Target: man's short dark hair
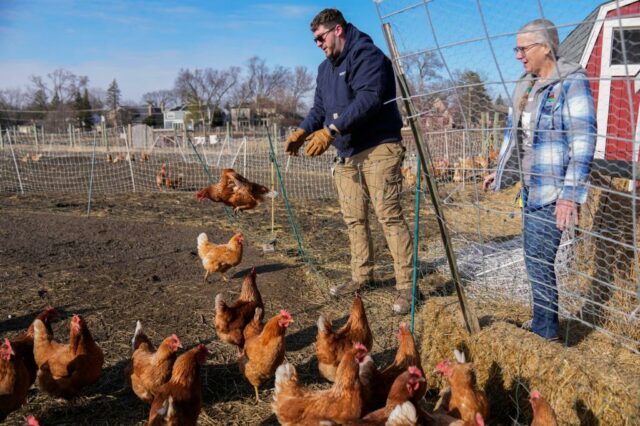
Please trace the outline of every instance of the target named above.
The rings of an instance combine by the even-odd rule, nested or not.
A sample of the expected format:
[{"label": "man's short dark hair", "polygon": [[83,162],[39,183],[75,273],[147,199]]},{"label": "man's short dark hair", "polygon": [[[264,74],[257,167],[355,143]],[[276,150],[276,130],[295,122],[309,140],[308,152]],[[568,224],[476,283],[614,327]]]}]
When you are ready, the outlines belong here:
[{"label": "man's short dark hair", "polygon": [[347,23],[342,13],[338,9],[332,8],[328,8],[323,10],[314,17],[310,25],[311,31],[315,31],[322,25],[329,28],[339,24],[346,31]]}]

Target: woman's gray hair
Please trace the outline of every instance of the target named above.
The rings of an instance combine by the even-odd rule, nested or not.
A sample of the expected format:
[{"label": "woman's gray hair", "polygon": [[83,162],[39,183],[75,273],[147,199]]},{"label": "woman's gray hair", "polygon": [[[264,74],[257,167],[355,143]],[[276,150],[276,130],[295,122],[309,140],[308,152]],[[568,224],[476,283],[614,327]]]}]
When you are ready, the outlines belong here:
[{"label": "woman's gray hair", "polygon": [[555,58],[558,54],[559,40],[558,32],[553,22],[546,19],[536,19],[531,21],[520,28],[519,33],[530,33],[534,34],[537,42],[547,44],[550,48]]}]

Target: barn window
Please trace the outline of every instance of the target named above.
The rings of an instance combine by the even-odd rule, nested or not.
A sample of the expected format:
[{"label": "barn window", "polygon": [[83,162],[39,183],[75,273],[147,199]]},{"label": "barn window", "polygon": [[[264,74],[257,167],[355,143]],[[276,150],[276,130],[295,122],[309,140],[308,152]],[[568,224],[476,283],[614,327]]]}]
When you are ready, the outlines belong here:
[{"label": "barn window", "polygon": [[612,51],[611,65],[624,65],[625,63],[622,46],[624,41],[624,53],[627,59],[626,64],[640,64],[640,28],[630,28],[626,29],[614,28],[613,32]]}]

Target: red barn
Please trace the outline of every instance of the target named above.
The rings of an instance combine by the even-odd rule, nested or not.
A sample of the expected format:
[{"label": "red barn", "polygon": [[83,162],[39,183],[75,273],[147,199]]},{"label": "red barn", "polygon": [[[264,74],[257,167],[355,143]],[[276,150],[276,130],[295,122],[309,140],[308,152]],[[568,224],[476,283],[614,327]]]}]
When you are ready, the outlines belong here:
[{"label": "red barn", "polygon": [[580,24],[570,33],[560,46],[560,54],[569,60],[580,63],[588,72],[597,110],[598,137],[595,155],[597,159],[635,161],[639,160],[640,125],[640,0],[616,0],[605,2],[598,7]]}]

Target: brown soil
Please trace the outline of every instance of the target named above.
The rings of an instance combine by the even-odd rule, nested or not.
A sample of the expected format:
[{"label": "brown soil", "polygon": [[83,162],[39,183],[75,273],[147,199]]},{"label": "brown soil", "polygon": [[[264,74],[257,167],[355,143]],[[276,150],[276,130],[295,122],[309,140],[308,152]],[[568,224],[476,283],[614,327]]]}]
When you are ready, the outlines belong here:
[{"label": "brown soil", "polygon": [[[83,390],[80,397],[70,402],[54,399],[33,387],[24,406],[9,416],[5,424],[19,425],[29,413],[35,415],[43,425],[115,424],[122,425],[144,424],[150,407],[138,400],[124,382],[123,371],[131,355],[130,340],[137,320],[141,320],[152,340],[157,341],[175,332],[187,348],[203,341],[212,353],[203,372],[204,405],[199,424],[277,424],[271,410],[273,380],[261,388],[261,403],[255,403],[253,389],[238,370],[236,349],[219,342],[212,324],[214,296],[223,290],[228,301],[238,294],[241,281],[251,266],[257,266],[259,287],[265,301],[267,317],[284,308],[290,311],[296,321],[287,332],[287,359],[295,365],[305,383],[316,388],[329,386],[318,375],[314,356],[315,324],[320,311],[328,314],[335,320],[345,321],[351,302],[350,296],[334,302],[326,297],[329,279],[319,279],[299,257],[286,218],[279,209],[277,231],[285,227],[274,253],[263,254],[261,247],[270,238],[269,211],[266,207],[230,219],[219,205],[195,202],[192,193],[114,195],[92,200],[91,214],[87,217],[86,197],[77,194],[19,195],[0,195],[0,335],[10,337],[26,329],[39,310],[50,303],[61,312],[61,319],[54,326],[54,334],[63,341],[67,335],[70,316],[79,313],[85,317],[96,340],[105,352],[104,374],[97,384]],[[224,283],[216,276],[203,284],[203,271],[196,252],[196,236],[205,231],[214,242],[226,242],[236,228],[246,231],[250,241],[242,263],[228,274],[231,283]],[[395,352],[395,331],[402,318],[389,315],[394,294],[387,281],[383,286],[367,290],[364,295],[376,341],[373,352],[378,361],[385,363]],[[342,251],[347,248],[345,233],[336,231],[333,242]],[[304,227],[312,230],[313,215],[306,215]]]}]

